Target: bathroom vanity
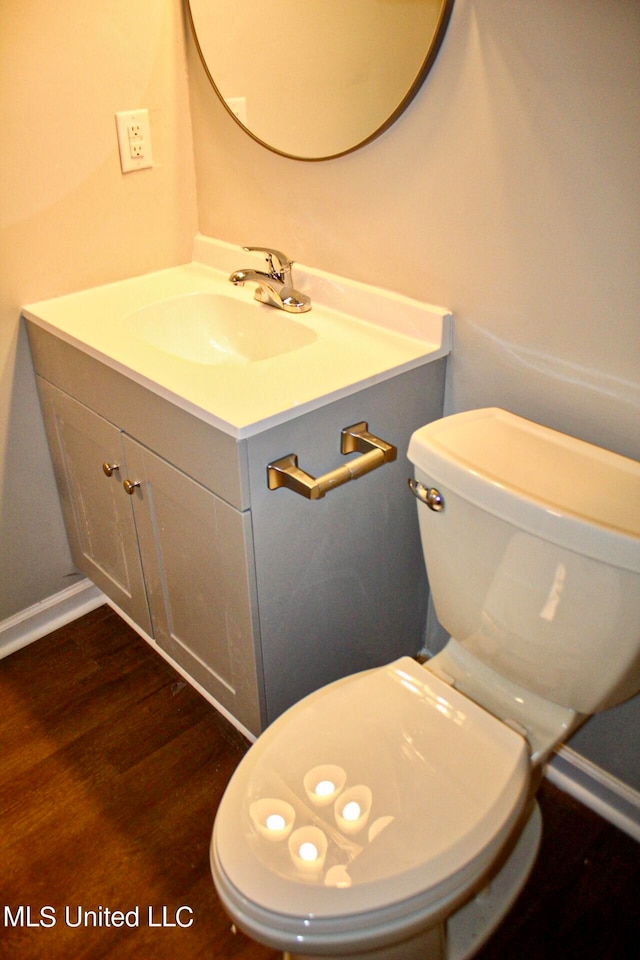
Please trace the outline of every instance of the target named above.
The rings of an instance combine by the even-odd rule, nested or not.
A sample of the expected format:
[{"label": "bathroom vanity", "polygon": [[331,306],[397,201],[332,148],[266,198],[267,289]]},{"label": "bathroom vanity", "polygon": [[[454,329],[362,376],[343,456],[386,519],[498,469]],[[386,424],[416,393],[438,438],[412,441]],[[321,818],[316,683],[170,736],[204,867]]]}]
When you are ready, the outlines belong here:
[{"label": "bathroom vanity", "polygon": [[[450,317],[433,307],[431,328],[425,316],[421,336],[392,330],[383,310],[371,325],[325,302],[344,294],[328,276],[296,268],[315,305],[296,333],[272,356],[200,362],[202,344],[187,358],[182,344],[192,335],[185,327],[178,347],[132,335],[145,325],[137,321],[151,305],[151,335],[163,337],[164,304],[181,307],[183,297],[204,293],[225,298],[229,262],[240,267],[248,256],[235,248],[202,240],[199,262],[24,308],[49,443],[74,562],[122,613],[241,727],[255,735],[296,700],[324,683],[417,650],[421,645],[427,598],[414,502],[407,489],[409,436],[417,427],[441,415]],[[295,453],[300,469],[317,478],[363,455],[340,453],[341,431],[364,421],[371,433],[397,448],[396,459],[313,500],[269,483],[269,465]],[[253,302],[245,290],[247,310],[259,310],[258,323],[277,325],[282,312]],[[367,289],[354,284],[350,294],[367,307]],[[399,298],[398,317],[413,302]],[[249,331],[250,350],[260,340]],[[348,352],[361,356],[361,368]]]}]

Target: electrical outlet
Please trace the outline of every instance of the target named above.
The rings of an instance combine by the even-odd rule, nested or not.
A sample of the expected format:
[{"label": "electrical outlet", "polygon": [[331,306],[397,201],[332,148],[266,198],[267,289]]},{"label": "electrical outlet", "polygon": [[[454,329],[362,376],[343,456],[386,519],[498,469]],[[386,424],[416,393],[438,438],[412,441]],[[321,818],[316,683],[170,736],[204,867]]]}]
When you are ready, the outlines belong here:
[{"label": "electrical outlet", "polygon": [[115,115],[122,173],[126,173],[146,168],[153,166],[152,157],[148,110],[141,109],[139,110],[119,112]]}]

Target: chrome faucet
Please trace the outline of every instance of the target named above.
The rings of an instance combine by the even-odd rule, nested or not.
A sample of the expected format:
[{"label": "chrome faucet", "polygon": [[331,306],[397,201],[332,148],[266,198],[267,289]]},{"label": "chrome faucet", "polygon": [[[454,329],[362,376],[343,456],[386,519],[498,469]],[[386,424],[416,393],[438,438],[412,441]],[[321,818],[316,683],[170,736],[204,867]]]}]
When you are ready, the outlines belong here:
[{"label": "chrome faucet", "polygon": [[267,272],[252,269],[236,270],[229,276],[229,280],[236,286],[242,286],[246,282],[253,282],[257,284],[254,299],[292,313],[308,312],[311,308],[311,301],[307,295],[294,289],[292,283],[292,261],[280,251],[270,248],[246,246],[242,248],[249,253],[257,251],[266,254]]}]

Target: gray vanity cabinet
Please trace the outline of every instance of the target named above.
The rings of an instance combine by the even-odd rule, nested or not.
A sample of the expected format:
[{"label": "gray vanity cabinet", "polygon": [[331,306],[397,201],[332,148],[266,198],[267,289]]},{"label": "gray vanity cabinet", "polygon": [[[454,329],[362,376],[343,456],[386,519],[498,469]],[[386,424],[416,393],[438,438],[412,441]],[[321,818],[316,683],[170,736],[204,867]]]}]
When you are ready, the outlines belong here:
[{"label": "gray vanity cabinet", "polygon": [[[422,644],[428,594],[414,500],[406,485],[412,469],[406,455],[411,432],[442,413],[445,359],[436,360],[338,398],[239,440],[31,322],[27,327],[74,562],[132,621],[245,728],[257,734],[295,701],[325,683],[417,651]],[[340,431],[365,420],[371,433],[397,448],[397,459],[312,501],[286,488],[269,489],[267,464],[296,453],[300,468],[316,478],[337,469],[359,453],[340,453]]]}]

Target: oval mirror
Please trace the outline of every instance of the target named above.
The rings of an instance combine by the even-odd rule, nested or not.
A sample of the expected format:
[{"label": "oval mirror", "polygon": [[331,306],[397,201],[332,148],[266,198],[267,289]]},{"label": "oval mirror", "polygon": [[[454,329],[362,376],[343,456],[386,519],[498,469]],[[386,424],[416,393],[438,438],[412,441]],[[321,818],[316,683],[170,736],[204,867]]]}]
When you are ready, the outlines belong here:
[{"label": "oval mirror", "polygon": [[420,88],[435,58],[449,22],[453,0],[274,0],[270,3],[257,0],[188,0],[191,25],[203,65],[220,99],[239,124],[258,142],[277,153],[300,160],[330,159],[351,152],[381,134],[399,117]]}]

